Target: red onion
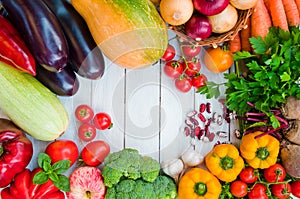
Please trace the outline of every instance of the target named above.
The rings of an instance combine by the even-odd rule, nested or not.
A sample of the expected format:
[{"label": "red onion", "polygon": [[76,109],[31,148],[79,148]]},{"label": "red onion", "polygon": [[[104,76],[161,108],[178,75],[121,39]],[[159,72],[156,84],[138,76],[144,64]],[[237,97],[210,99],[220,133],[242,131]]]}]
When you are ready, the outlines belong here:
[{"label": "red onion", "polygon": [[208,16],[215,15],[220,13],[228,6],[229,2],[229,0],[193,0],[193,4],[195,9],[202,14]]},{"label": "red onion", "polygon": [[196,40],[197,41],[203,40],[210,36],[212,32],[212,27],[207,17],[199,14],[194,14],[190,19],[185,25],[185,29],[186,35]]}]

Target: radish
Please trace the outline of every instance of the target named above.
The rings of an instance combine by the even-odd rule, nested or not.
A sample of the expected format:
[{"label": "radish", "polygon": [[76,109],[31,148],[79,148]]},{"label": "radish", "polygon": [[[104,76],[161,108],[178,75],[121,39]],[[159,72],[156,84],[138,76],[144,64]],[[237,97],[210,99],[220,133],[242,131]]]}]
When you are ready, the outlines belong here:
[{"label": "radish", "polygon": [[89,166],[84,166],[76,169],[70,176],[70,192],[66,193],[68,199],[82,199],[86,198],[93,199],[104,199],[106,189],[104,185],[102,176],[101,172],[98,168]]}]

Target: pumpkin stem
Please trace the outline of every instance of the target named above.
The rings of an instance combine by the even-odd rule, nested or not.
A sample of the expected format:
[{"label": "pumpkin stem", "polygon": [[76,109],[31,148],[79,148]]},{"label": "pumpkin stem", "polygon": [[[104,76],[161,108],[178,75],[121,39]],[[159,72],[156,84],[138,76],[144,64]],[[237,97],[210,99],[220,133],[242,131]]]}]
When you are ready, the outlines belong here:
[{"label": "pumpkin stem", "polygon": [[220,159],[220,165],[223,170],[227,170],[233,168],[234,164],[234,159],[228,156],[226,156]]},{"label": "pumpkin stem", "polygon": [[195,184],[194,187],[194,191],[197,195],[202,196],[204,196],[205,195],[207,191],[207,187],[206,184],[202,183],[203,182],[199,182]]},{"label": "pumpkin stem", "polygon": [[263,160],[267,159],[270,154],[270,152],[266,149],[268,148],[262,147],[261,147],[257,149],[256,153],[256,157],[257,157],[262,160]]}]

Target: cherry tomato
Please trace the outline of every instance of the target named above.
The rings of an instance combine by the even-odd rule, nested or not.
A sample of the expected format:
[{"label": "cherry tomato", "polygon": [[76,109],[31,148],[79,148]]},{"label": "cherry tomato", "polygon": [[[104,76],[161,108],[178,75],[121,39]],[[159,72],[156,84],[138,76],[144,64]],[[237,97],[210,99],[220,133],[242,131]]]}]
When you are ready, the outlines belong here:
[{"label": "cherry tomato", "polygon": [[193,59],[191,60],[186,62],[185,66],[186,65],[185,71],[184,69],[186,75],[191,76],[193,76],[200,72],[201,67],[199,59]]},{"label": "cherry tomato", "polygon": [[169,44],[168,45],[168,46],[165,52],[161,58],[162,61],[168,61],[172,60],[175,56],[176,52],[174,46],[173,46]]},{"label": "cherry tomato", "polygon": [[291,193],[291,185],[288,183],[284,184],[275,184],[271,185],[271,190],[272,194],[278,198],[279,199],[285,199],[289,197]]},{"label": "cherry tomato", "polygon": [[300,180],[297,180],[291,183],[291,191],[293,195],[299,198],[300,198]]},{"label": "cherry tomato", "polygon": [[45,151],[50,157],[53,163],[57,162],[61,160],[70,160],[72,166],[77,159],[79,155],[79,151],[77,146],[76,143],[70,140],[57,140],[52,142],[46,147]]},{"label": "cherry tomato", "polygon": [[78,121],[83,122],[88,122],[92,119],[94,115],[94,111],[93,110],[90,106],[85,104],[82,104],[78,106],[77,107],[75,110],[75,117],[76,117]]},{"label": "cherry tomato", "polygon": [[207,81],[207,77],[203,74],[199,74],[200,73],[196,74],[196,75],[192,77],[192,86],[198,89],[199,88],[205,86]]},{"label": "cherry tomato", "polygon": [[231,192],[233,196],[238,197],[242,197],[246,196],[248,192],[247,189],[248,188],[246,183],[242,181],[238,180],[237,180],[233,182],[232,182],[230,186],[230,192]]},{"label": "cherry tomato", "polygon": [[256,183],[258,184],[255,184],[253,188],[252,188],[248,194],[248,198],[251,199],[268,199],[268,197],[266,193],[267,188],[266,187],[266,186],[260,183]]},{"label": "cherry tomato", "polygon": [[79,126],[78,131],[78,135],[81,140],[84,141],[88,142],[89,141],[93,140],[96,136],[96,127],[93,125],[89,123],[83,123]]},{"label": "cherry tomato", "polygon": [[201,51],[201,46],[189,45],[185,45],[181,46],[183,54],[184,55],[188,57],[194,57],[198,55]]},{"label": "cherry tomato", "polygon": [[215,48],[211,47],[209,48],[208,48],[204,55],[203,60],[203,62],[207,69],[215,73],[220,73],[225,71],[229,69],[233,64],[233,56],[231,52],[226,50],[224,50],[220,47]]},{"label": "cherry tomato", "polygon": [[249,166],[246,167],[240,172],[239,177],[243,182],[247,183],[251,184],[249,183],[254,183],[258,178],[258,171],[253,168]]},{"label": "cherry tomato", "polygon": [[284,167],[280,164],[277,163],[273,165],[268,168],[264,169],[264,176],[266,180],[266,181],[270,182],[274,182],[278,181],[279,182],[284,181],[284,180],[286,176],[286,172]]},{"label": "cherry tomato", "polygon": [[110,115],[104,112],[100,112],[96,114],[93,119],[93,123],[96,128],[102,130],[104,130],[112,128],[113,124],[111,120],[111,119]]},{"label": "cherry tomato", "polygon": [[180,77],[175,80],[175,86],[179,91],[183,92],[187,92],[191,90],[192,86],[192,82],[190,78],[186,76],[182,76],[184,77]]},{"label": "cherry tomato", "polygon": [[81,153],[81,157],[85,164],[89,166],[98,166],[102,163],[105,158],[110,152],[110,146],[104,141],[100,140],[96,140],[96,141],[89,142],[83,149]]},{"label": "cherry tomato", "polygon": [[183,72],[183,67],[182,63],[178,62],[180,61],[174,60],[170,60],[172,61],[167,62],[164,67],[164,73],[169,77],[175,79],[179,77]]}]

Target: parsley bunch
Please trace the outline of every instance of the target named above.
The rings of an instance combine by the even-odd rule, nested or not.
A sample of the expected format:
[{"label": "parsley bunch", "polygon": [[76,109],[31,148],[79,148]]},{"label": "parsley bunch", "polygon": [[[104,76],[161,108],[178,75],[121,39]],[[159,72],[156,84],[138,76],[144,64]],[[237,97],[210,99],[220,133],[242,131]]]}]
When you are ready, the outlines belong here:
[{"label": "parsley bunch", "polygon": [[290,96],[295,96],[300,99],[300,30],[296,27],[291,27],[289,31],[285,31],[276,27],[271,27],[265,38],[260,37],[254,38],[250,38],[250,42],[254,50],[254,54],[247,52],[237,52],[234,56],[235,61],[244,60],[249,70],[247,77],[242,77],[234,73],[226,74],[224,78],[228,79],[226,92],[227,98],[226,102],[230,110],[234,110],[241,114],[244,114],[253,108],[246,103],[249,102],[255,105],[255,109],[266,114],[270,119],[273,127],[276,128],[280,125],[278,121],[271,111],[271,109],[278,109],[286,102],[286,98]]}]

